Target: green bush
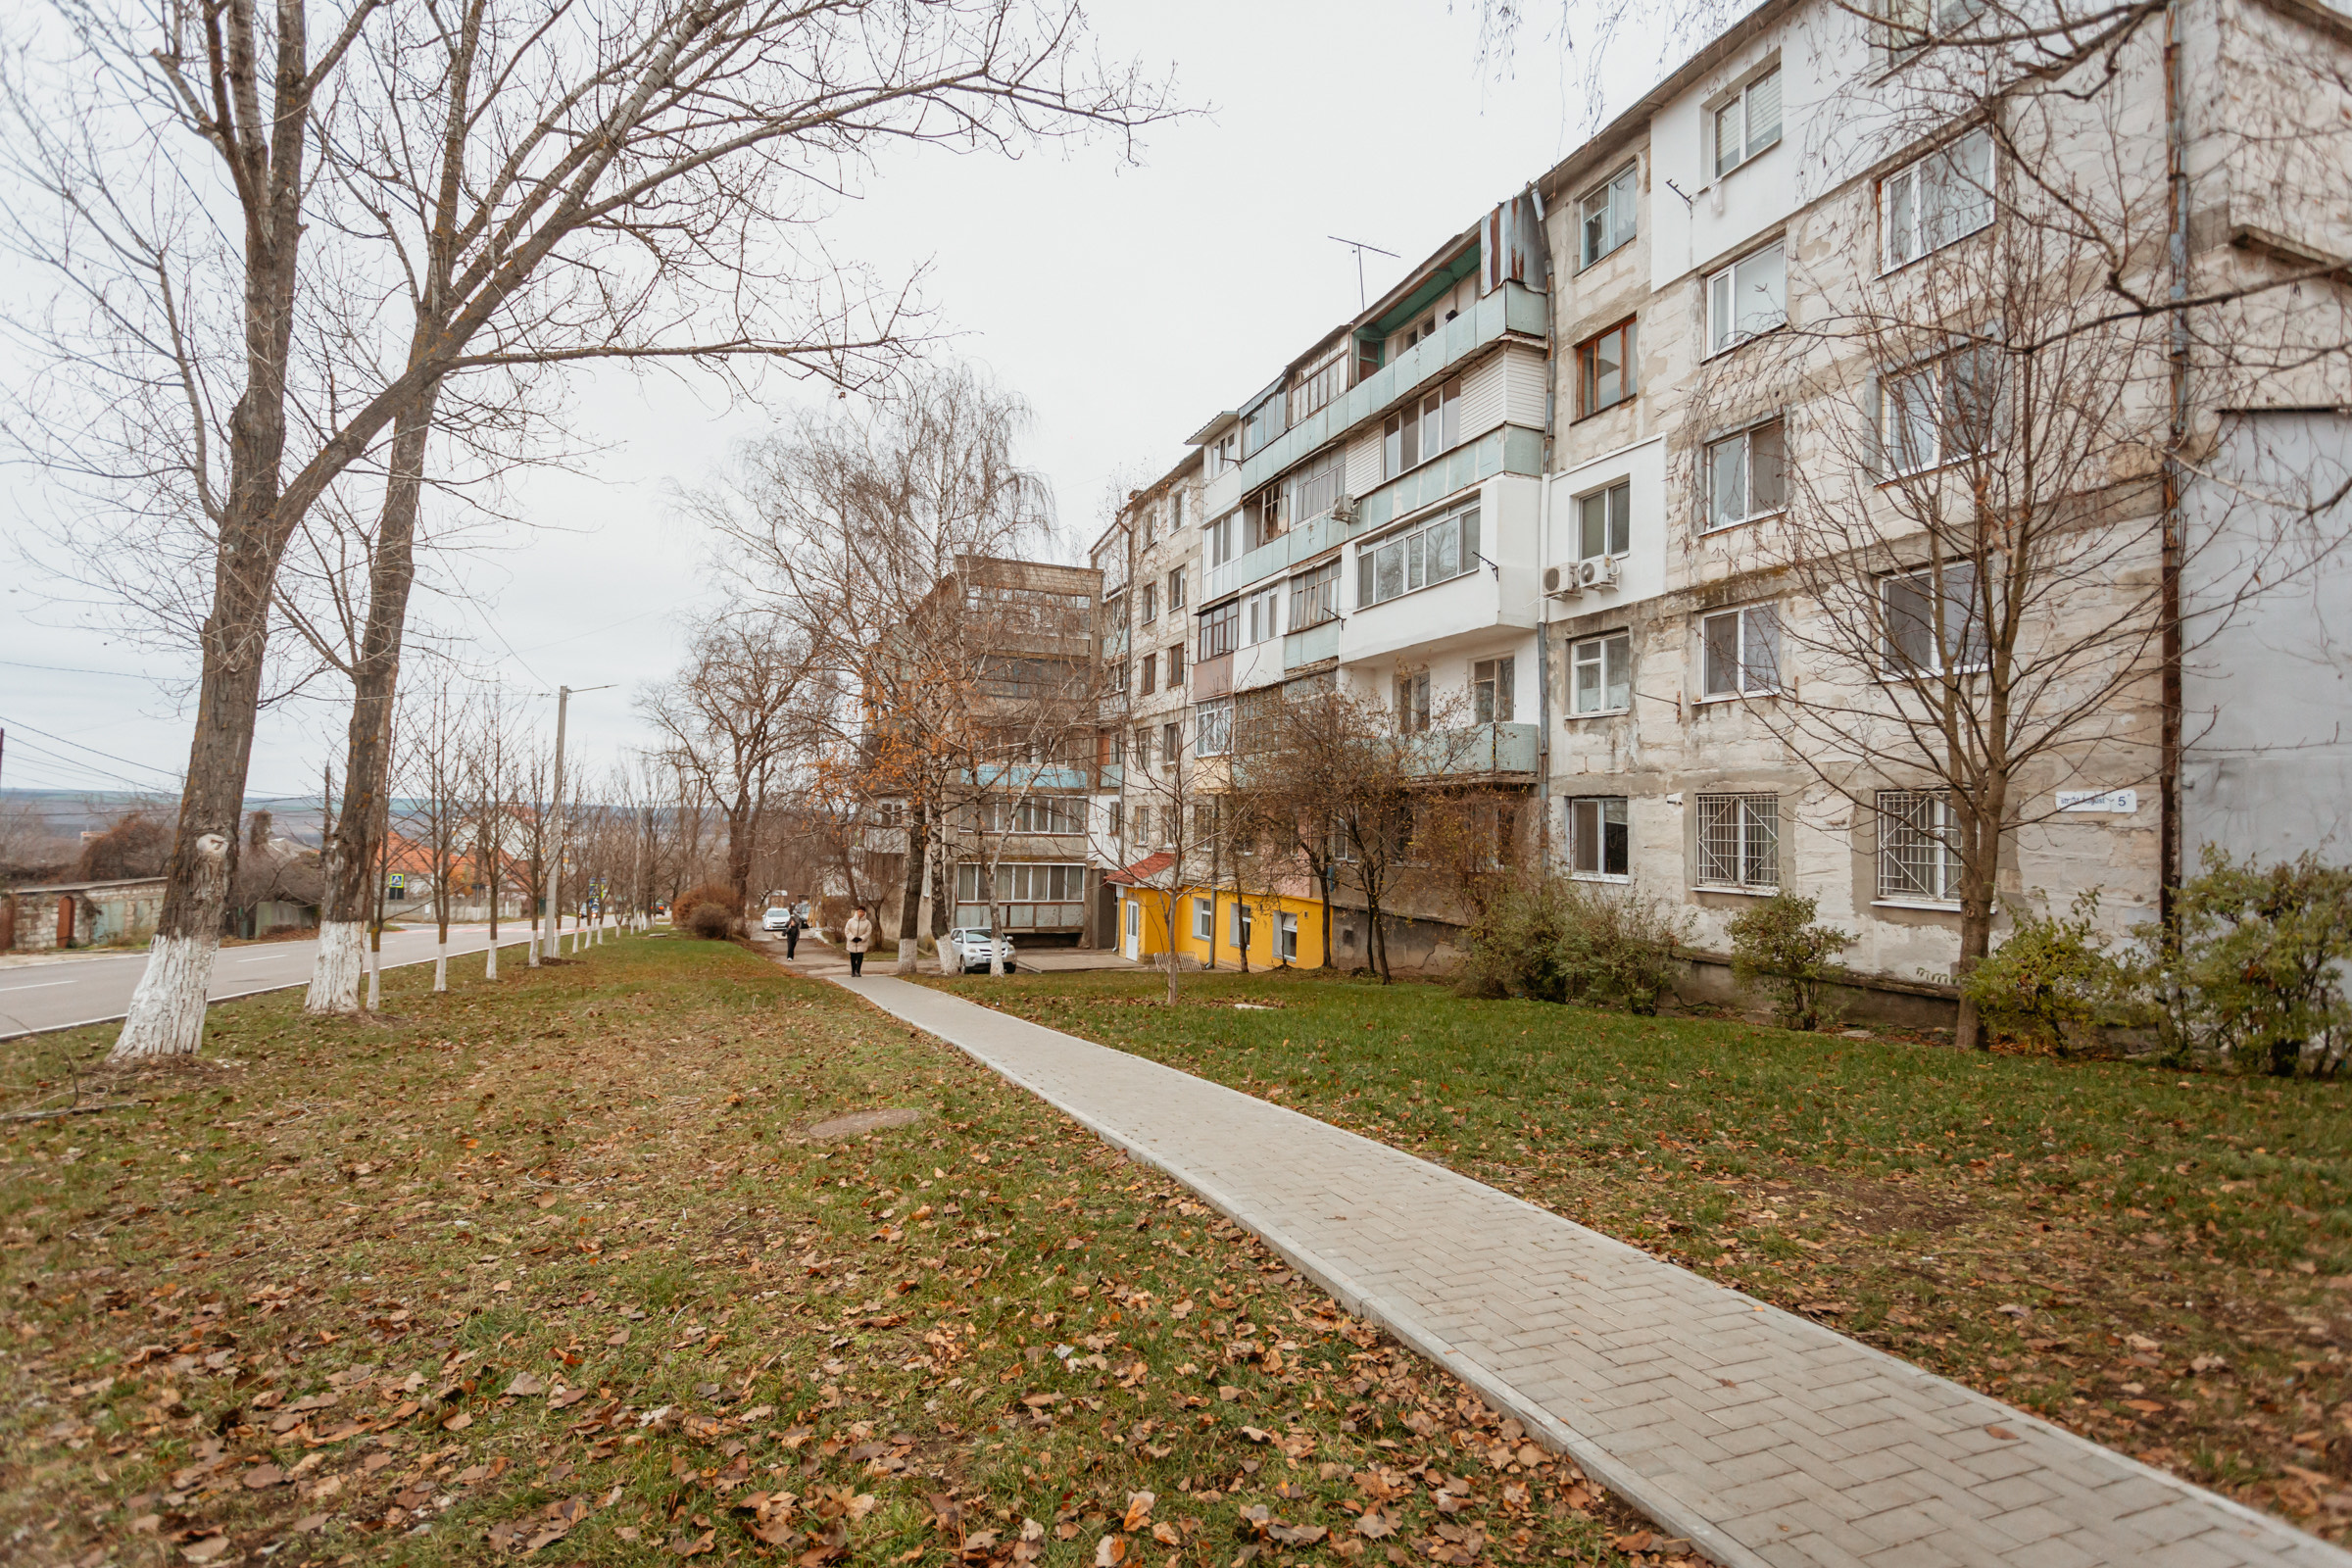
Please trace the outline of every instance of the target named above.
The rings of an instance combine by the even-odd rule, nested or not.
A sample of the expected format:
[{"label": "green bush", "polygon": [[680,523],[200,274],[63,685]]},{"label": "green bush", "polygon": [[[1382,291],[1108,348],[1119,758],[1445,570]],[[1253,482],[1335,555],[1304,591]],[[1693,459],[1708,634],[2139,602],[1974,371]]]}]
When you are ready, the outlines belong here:
[{"label": "green bush", "polygon": [[1857,939],[1840,929],[1814,923],[1818,904],[1814,898],[1782,892],[1751,906],[1730,922],[1734,980],[1742,990],[1763,992],[1778,1022],[1788,1028],[1813,1030],[1823,1022],[1822,987],[1832,976],[1834,958]]},{"label": "green bush", "polygon": [[2174,1056],[2224,1059],[2246,1071],[2276,1076],[2332,1076],[2352,1052],[2352,1005],[2344,992],[2344,965],[2352,956],[2352,868],[2324,866],[2312,853],[2266,869],[2207,847],[2200,874],[2180,889],[2176,903],[2177,942],[2167,945],[2160,929],[2149,925],[2135,933],[2157,954],[2156,991],[2169,1050]]},{"label": "green bush", "polygon": [[1462,994],[1615,1006],[1638,1013],[1653,1013],[1671,991],[1688,936],[1688,917],[1678,918],[1668,906],[1614,889],[1553,878],[1514,879],[1495,890],[1468,934],[1468,952],[1456,985]]},{"label": "green bush", "polygon": [[2141,975],[2135,964],[2110,951],[2108,940],[2093,933],[2099,894],[2094,889],[2078,895],[2068,914],[2035,915],[2029,906],[2011,904],[2012,930],[1999,946],[1961,979],[1961,990],[1974,1003],[1984,1025],[1995,1034],[2041,1051],[2061,1054],[2090,1051],[2100,1046],[2102,1027],[2133,1022]]}]

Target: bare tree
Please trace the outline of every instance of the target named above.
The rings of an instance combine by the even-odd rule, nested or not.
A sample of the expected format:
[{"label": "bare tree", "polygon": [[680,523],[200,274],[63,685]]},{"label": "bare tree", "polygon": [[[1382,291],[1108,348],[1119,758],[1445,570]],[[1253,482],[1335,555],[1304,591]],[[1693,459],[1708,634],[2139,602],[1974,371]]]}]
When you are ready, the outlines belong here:
[{"label": "bare tree", "polygon": [[808,705],[812,765],[856,774],[856,791],[868,801],[900,801],[907,837],[901,911],[899,972],[911,973],[917,957],[913,935],[932,932],[930,900],[958,770],[966,764],[981,645],[971,637],[976,625],[939,597],[962,559],[1017,557],[1050,536],[1052,504],[1040,477],[1019,466],[1012,450],[1029,417],[1026,406],[968,367],[950,367],[915,378],[902,394],[847,418],[810,413],[743,452],[732,474],[688,498],[758,604],[775,614],[808,648],[817,691]]},{"label": "bare tree", "polygon": [[763,613],[739,611],[712,620],[692,639],[686,667],[672,679],[642,694],[636,706],[664,738],[664,755],[677,771],[693,778],[721,813],[727,832],[726,881],[735,896],[739,915],[749,906],[754,853],[762,812],[768,808],[782,767],[805,729],[798,712],[812,662],[807,646]]},{"label": "bare tree", "polygon": [[412,842],[421,848],[431,886],[431,905],[436,933],[433,990],[446,992],[448,948],[454,891],[467,873],[466,852],[475,813],[467,795],[470,705],[445,674],[412,698],[403,729],[407,736],[401,772],[407,803],[404,818]]},{"label": "bare tree", "polygon": [[[391,432],[395,473],[417,473],[434,393],[453,378],[520,364],[747,357],[851,379],[898,335],[893,302],[865,288],[810,288],[832,274],[771,239],[883,142],[904,139],[984,147],[1098,126],[1123,132],[1160,112],[1133,73],[1102,78],[1082,62],[1077,13],[1025,0],[962,0],[922,7],[640,1],[617,12],[519,16],[484,0],[444,17],[360,0],[316,51],[307,7],[229,1],[126,17],[70,9],[78,55],[67,73],[35,75],[36,61],[0,82],[13,169],[29,199],[13,204],[11,238],[54,278],[77,318],[45,308],[18,322],[64,377],[77,368],[118,460],[67,457],[66,471],[136,492],[147,516],[199,516],[212,548],[182,550],[210,578],[198,724],[162,931],[117,1050],[125,1057],[191,1051],[197,1042],[261,684],[276,572],[294,525],[328,485]],[[368,294],[397,284],[416,303],[406,347],[383,347]],[[758,302],[813,300],[814,330],[770,321]],[[110,405],[93,368],[134,395]],[[123,121],[152,127],[144,139],[110,134]],[[61,105],[51,81],[88,84]]]}]

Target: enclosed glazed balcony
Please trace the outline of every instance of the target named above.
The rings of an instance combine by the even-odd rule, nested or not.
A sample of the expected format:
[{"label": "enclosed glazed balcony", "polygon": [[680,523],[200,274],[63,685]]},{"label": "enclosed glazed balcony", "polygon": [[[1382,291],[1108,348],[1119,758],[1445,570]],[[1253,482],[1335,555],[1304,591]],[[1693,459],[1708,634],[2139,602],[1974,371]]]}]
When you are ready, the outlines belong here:
[{"label": "enclosed glazed balcony", "polygon": [[1540,728],[1535,723],[1492,722],[1450,729],[1429,731],[1413,739],[1413,771],[1433,782],[1487,778],[1513,780],[1536,776]]}]

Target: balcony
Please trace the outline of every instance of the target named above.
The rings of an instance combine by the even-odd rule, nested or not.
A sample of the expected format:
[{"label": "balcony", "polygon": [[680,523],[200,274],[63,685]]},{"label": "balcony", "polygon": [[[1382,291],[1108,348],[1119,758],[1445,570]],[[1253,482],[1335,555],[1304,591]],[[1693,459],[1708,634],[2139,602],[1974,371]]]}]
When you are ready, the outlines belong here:
[{"label": "balcony", "polygon": [[1538,765],[1539,725],[1531,723],[1493,722],[1454,729],[1430,731],[1414,739],[1413,772],[1434,780],[1444,779],[1535,777]]},{"label": "balcony", "polygon": [[1342,622],[1336,616],[1318,625],[1286,635],[1283,644],[1283,664],[1286,673],[1337,658],[1340,649]]},{"label": "balcony", "polygon": [[1471,309],[1316,413],[1307,416],[1246,460],[1240,469],[1240,491],[1251,491],[1350,427],[1512,331],[1542,339],[1546,329],[1545,296],[1515,282],[1506,282],[1502,288],[1483,298]]},{"label": "balcony", "polygon": [[1261,546],[1211,568],[1204,573],[1201,603],[1208,604],[1247,585],[1275,574],[1339,545],[1348,536],[1351,528],[1326,513]]}]

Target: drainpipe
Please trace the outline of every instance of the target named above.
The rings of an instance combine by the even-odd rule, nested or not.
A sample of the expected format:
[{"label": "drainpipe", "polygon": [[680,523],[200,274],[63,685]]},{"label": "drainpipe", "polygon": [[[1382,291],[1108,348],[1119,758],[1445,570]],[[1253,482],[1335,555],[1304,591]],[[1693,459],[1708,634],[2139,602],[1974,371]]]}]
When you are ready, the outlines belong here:
[{"label": "drainpipe", "polygon": [[[1546,391],[1544,436],[1540,451],[1539,558],[1536,566],[1539,616],[1537,629],[1539,687],[1538,791],[1540,806],[1539,844],[1541,868],[1547,875],[1552,868],[1551,785],[1552,696],[1548,645],[1549,596],[1542,592],[1542,574],[1550,558],[1551,475],[1556,409],[1556,273],[1548,265],[1549,247],[1546,243],[1545,307]],[[1541,232],[1547,220],[1539,186],[1531,183],[1529,190]]]},{"label": "drainpipe", "polygon": [[2182,454],[2188,432],[2188,334],[2182,303],[2187,296],[2189,200],[2182,54],[2179,2],[2166,5],[2163,55],[2169,220],[2167,245],[2172,308],[2167,350],[2170,399],[2169,448],[2162,467],[2162,554],[2160,577],[2162,635],[2160,795],[2160,926],[2170,942],[2176,920],[2176,892],[2183,874],[2183,838],[2180,798],[2182,744],[2182,628],[2181,624]]}]

